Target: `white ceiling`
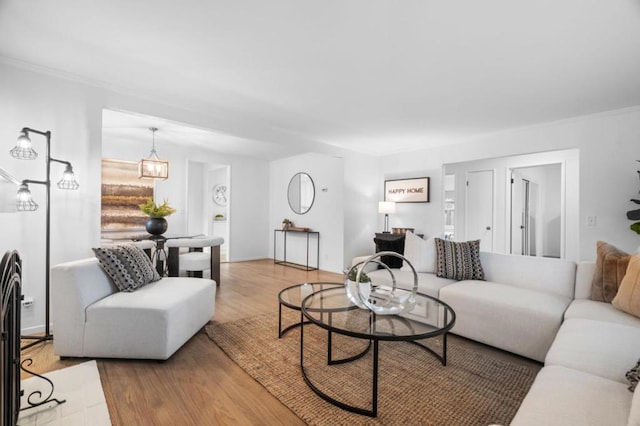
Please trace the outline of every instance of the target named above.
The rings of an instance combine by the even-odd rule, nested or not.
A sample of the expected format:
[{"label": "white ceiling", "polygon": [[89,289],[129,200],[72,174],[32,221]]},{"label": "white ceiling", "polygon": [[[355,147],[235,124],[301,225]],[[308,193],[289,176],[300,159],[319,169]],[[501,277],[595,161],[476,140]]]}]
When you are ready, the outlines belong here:
[{"label": "white ceiling", "polygon": [[[287,153],[284,147],[275,143],[260,141],[238,137],[225,133],[185,125],[161,118],[128,112],[105,109],[102,115],[102,130],[103,143],[108,143],[125,140],[129,142],[141,143],[150,148],[153,136],[157,144],[169,143],[187,147],[194,147],[206,149],[230,155],[247,156],[270,159],[284,157]],[[154,136],[151,131],[152,127],[158,128]],[[158,148],[158,155],[163,158],[162,153]]]},{"label": "white ceiling", "polygon": [[[506,129],[640,105],[640,0],[457,0],[321,0],[136,1],[124,0],[0,0],[0,55],[68,73],[99,83],[202,112],[222,121],[218,133],[231,133],[242,140],[258,139],[276,143],[263,149],[284,152],[298,143],[320,142],[360,151],[381,154],[439,145]],[[225,127],[224,118],[233,117],[233,123]]]}]

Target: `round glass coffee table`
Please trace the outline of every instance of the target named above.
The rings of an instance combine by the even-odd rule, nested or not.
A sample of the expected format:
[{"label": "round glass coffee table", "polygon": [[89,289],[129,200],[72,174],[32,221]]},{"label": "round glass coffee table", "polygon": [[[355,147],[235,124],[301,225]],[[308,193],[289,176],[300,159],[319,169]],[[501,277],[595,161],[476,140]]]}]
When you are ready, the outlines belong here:
[{"label": "round glass coffee table", "polygon": [[341,287],[345,285],[341,283],[319,282],[314,283],[303,283],[294,285],[281,290],[278,296],[279,302],[279,313],[278,336],[280,338],[286,333],[292,329],[298,327],[307,322],[303,321],[302,314],[299,322],[288,326],[284,330],[282,327],[282,308],[283,306],[296,311],[301,311],[301,305],[304,298],[315,292],[329,288]]},{"label": "round glass coffee table", "polygon": [[[398,315],[377,315],[367,309],[360,309],[350,301],[343,285],[323,289],[313,292],[302,300],[301,311],[305,324],[309,322],[328,331],[327,344],[327,365],[342,364],[360,359],[373,349],[372,368],[372,400],[371,408],[355,407],[328,395],[315,384],[308,375],[304,363],[304,326],[300,329],[300,364],[303,377],[308,386],[317,394],[327,401],[343,409],[372,417],[377,417],[378,393],[378,377],[379,341],[407,342],[418,346],[435,357],[445,366],[447,357],[447,334],[455,322],[455,313],[450,306],[436,298],[420,293],[416,293],[416,303],[412,311]],[[332,333],[369,341],[367,347],[361,352],[343,359],[332,359]],[[442,353],[438,353],[418,341],[442,336]]]}]

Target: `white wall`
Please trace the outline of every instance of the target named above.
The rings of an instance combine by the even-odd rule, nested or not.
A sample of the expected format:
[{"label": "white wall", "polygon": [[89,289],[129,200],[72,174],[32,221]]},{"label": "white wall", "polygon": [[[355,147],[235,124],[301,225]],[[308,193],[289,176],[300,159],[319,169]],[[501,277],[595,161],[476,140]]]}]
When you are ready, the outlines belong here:
[{"label": "white wall", "polygon": [[205,164],[198,161],[187,160],[187,179],[186,192],[187,196],[186,203],[186,232],[183,234],[192,235],[205,234],[207,229],[207,223],[205,219],[207,212],[204,207],[207,203],[205,199],[206,185]]},{"label": "white wall", "polygon": [[[479,138],[462,145],[429,149],[386,157],[381,163],[381,179],[408,177],[422,175],[432,177],[431,203],[411,207],[402,205],[398,206],[397,220],[431,235],[442,231],[442,175],[441,168],[443,164],[504,156],[575,148],[579,149],[579,188],[567,187],[567,204],[574,203],[578,205],[577,223],[567,223],[567,227],[575,226],[579,241],[575,258],[587,260],[595,258],[595,246],[597,239],[605,240],[629,252],[635,251],[640,242],[638,235],[629,230],[630,221],[626,220],[626,212],[631,206],[628,200],[638,193],[637,164],[635,160],[640,158],[638,149],[640,138],[640,107],[504,132]],[[586,216],[597,216],[597,224],[594,228],[586,226]]]},{"label": "white wall", "polygon": [[[280,228],[282,219],[289,218],[295,225],[308,227],[320,232],[320,269],[336,272],[341,272],[349,265],[353,257],[373,253],[374,249],[373,239],[378,229],[377,203],[382,195],[382,190],[379,184],[379,158],[360,153],[341,152],[341,157],[335,157],[322,154],[309,154],[296,156],[272,162],[271,166],[270,225],[270,256],[273,256],[273,228]],[[302,215],[295,214],[288,205],[286,194],[289,182],[293,175],[301,171],[308,173],[314,181],[316,192],[316,198],[309,213]],[[288,246],[288,261],[293,254],[293,261],[305,263],[306,259],[299,258],[306,249],[293,239],[287,239],[294,244],[293,248]],[[282,240],[278,240],[278,259],[282,259]],[[281,234],[277,233],[278,237],[282,238]]]},{"label": "white wall", "polygon": [[380,162],[387,160],[361,154],[345,155],[344,178],[343,208],[344,220],[344,255],[343,264],[344,268],[350,266],[352,257],[371,254],[376,250],[373,240],[375,233],[382,231],[383,215],[377,214],[378,202],[383,199],[383,189],[380,180]]},{"label": "white wall", "polygon": [[[196,111],[190,111],[108,90],[0,63],[0,116],[2,120],[0,139],[5,141],[5,148],[0,153],[0,166],[20,179],[44,179],[45,167],[42,157],[34,161],[17,161],[8,154],[22,126],[53,132],[52,156],[72,162],[80,185],[79,191],[62,191],[53,185],[51,192],[51,265],[92,255],[91,248],[100,245],[100,201],[102,138],[102,108],[110,108],[147,114],[200,127],[215,129],[218,123],[215,118]],[[205,161],[232,165],[231,183],[234,190],[231,208],[234,214],[230,236],[234,243],[229,257],[235,260],[263,258],[268,254],[268,215],[255,213],[269,211],[269,162],[241,157],[226,157],[203,151],[192,151],[193,157]],[[23,294],[34,298],[33,308],[24,314],[22,325],[25,333],[41,330],[44,320],[44,243],[45,227],[44,190],[34,185],[32,192],[41,209],[31,213],[2,213],[4,234],[0,241],[0,252],[17,248],[23,258]],[[168,197],[179,210],[185,210],[185,171],[186,159],[183,155],[180,160],[172,164],[172,172],[183,176],[183,182],[174,181],[179,188],[178,193],[172,189],[156,192],[159,197]],[[170,225],[177,229],[184,223],[184,215],[177,214],[170,217]],[[44,156],[44,140],[36,135],[32,138],[36,149]],[[52,168],[52,181],[57,182],[63,171],[62,166],[54,164]],[[140,146],[135,158],[148,156],[149,146]],[[158,152],[172,156],[180,155],[158,144]]]},{"label": "white wall", "polygon": [[[320,233],[320,244],[319,261],[320,269],[341,273],[344,265],[344,245],[343,241],[344,229],[343,200],[343,159],[320,154],[309,153],[271,162],[270,169],[271,174],[269,221],[270,255],[274,256],[273,247],[274,229],[280,229],[282,220],[287,217],[297,226],[307,227]],[[315,187],[315,200],[310,210],[305,214],[296,214],[289,206],[287,199],[287,191],[290,180],[297,172],[305,172],[311,176]],[[287,261],[306,265],[306,235],[288,234],[287,239]],[[283,259],[283,235],[278,233],[277,259]],[[316,266],[315,249],[309,260],[310,266]],[[315,248],[315,240],[311,239],[310,247]]]},{"label": "white wall", "polygon": [[560,169],[556,167],[550,167],[545,169],[546,175],[546,184],[544,193],[547,198],[544,200],[545,208],[544,226],[543,227],[544,235],[543,256],[559,257],[561,253],[560,241],[556,238],[549,238],[553,235],[559,234],[561,230],[560,221],[562,212],[560,203],[557,202],[561,197],[561,186],[552,183],[561,181]]},{"label": "white wall", "polygon": [[[9,154],[22,127],[29,127],[39,130],[52,132],[52,156],[72,163],[80,186],[78,191],[61,191],[55,185],[64,170],[62,165],[52,164],[51,178],[54,183],[51,189],[51,264],[92,255],[90,248],[98,245],[100,226],[100,174],[101,98],[93,89],[81,88],[75,84],[0,65],[0,116],[2,120],[0,135],[4,149],[0,150],[0,165],[19,179],[45,179],[45,139],[36,134],[31,136],[34,147],[39,153],[39,158],[33,161],[21,161],[13,159]],[[42,186],[32,185],[32,193],[35,201],[40,204],[40,209],[30,213],[2,213],[3,235],[0,239],[0,252],[17,248],[23,260],[23,295],[34,298],[33,308],[23,311],[22,326],[26,331],[44,324],[45,261],[45,192]]]}]

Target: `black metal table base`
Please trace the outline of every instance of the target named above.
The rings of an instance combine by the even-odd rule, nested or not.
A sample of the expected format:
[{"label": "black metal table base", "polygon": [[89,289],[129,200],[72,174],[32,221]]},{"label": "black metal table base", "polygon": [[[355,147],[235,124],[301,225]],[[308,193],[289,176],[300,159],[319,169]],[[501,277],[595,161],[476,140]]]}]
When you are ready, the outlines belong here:
[{"label": "black metal table base", "polygon": [[300,264],[287,261],[278,260],[274,260],[274,264],[278,265],[282,265],[292,267],[300,270],[307,271],[315,271],[319,269],[316,267],[305,265]]},{"label": "black metal table base", "polygon": [[343,285],[342,283],[303,283],[286,288],[280,292],[278,297],[279,301],[278,326],[278,338],[282,338],[286,333],[295,328],[302,326],[302,325],[311,323],[311,321],[305,320],[302,316],[300,321],[290,325],[283,329],[282,322],[282,312],[283,306],[295,311],[301,312],[301,306],[290,302],[285,302],[283,299],[283,293],[293,289],[298,289],[305,285],[315,285],[324,288],[325,286],[334,287],[339,287]]},{"label": "black metal table base", "polygon": [[[304,316],[301,311],[301,321],[294,326],[301,326],[300,333],[300,366],[302,375],[306,383],[315,393],[326,401],[340,408],[354,413],[371,417],[377,417],[378,403],[378,384],[379,362],[379,339],[371,339],[364,351],[353,356],[338,360],[332,359],[332,332],[328,331],[327,343],[328,345],[328,365],[337,365],[355,361],[362,358],[373,349],[372,384],[372,402],[371,409],[358,407],[346,403],[330,396],[318,388],[310,379],[304,366],[304,326],[303,324]],[[431,354],[445,366],[447,362],[446,358],[447,354],[446,348],[447,344],[447,333],[442,333],[442,343],[443,347],[442,354],[439,354],[432,349],[414,340],[409,340],[399,341],[413,344],[420,347]],[[357,336],[352,338],[360,339]]]},{"label": "black metal table base", "polygon": [[300,327],[305,324],[309,324],[311,322],[309,321],[303,321],[303,318],[301,318],[301,321],[297,323],[292,324],[283,329],[282,326],[282,310],[283,304],[279,302],[279,313],[278,317],[279,321],[278,326],[278,338],[282,338],[287,332],[295,328]]}]

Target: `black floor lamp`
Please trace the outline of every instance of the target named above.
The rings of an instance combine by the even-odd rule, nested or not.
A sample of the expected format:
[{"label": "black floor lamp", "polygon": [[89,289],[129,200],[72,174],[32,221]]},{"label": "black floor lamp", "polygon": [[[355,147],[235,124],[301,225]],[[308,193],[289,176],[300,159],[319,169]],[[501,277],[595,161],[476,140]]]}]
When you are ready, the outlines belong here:
[{"label": "black floor lamp", "polygon": [[15,146],[10,152],[14,158],[22,160],[35,160],[38,155],[32,146],[29,134],[34,133],[46,137],[46,180],[22,180],[17,193],[17,211],[34,211],[38,209],[38,204],[32,200],[29,184],[45,185],[46,189],[46,236],[45,275],[45,331],[43,336],[21,336],[22,339],[35,340],[21,348],[26,349],[41,342],[53,340],[53,336],[50,331],[50,188],[51,184],[50,175],[51,163],[55,162],[66,165],[63,177],[56,185],[61,189],[76,190],[80,186],[75,179],[72,166],[69,162],[50,157],[51,131],[44,132],[28,128],[23,128]]}]

